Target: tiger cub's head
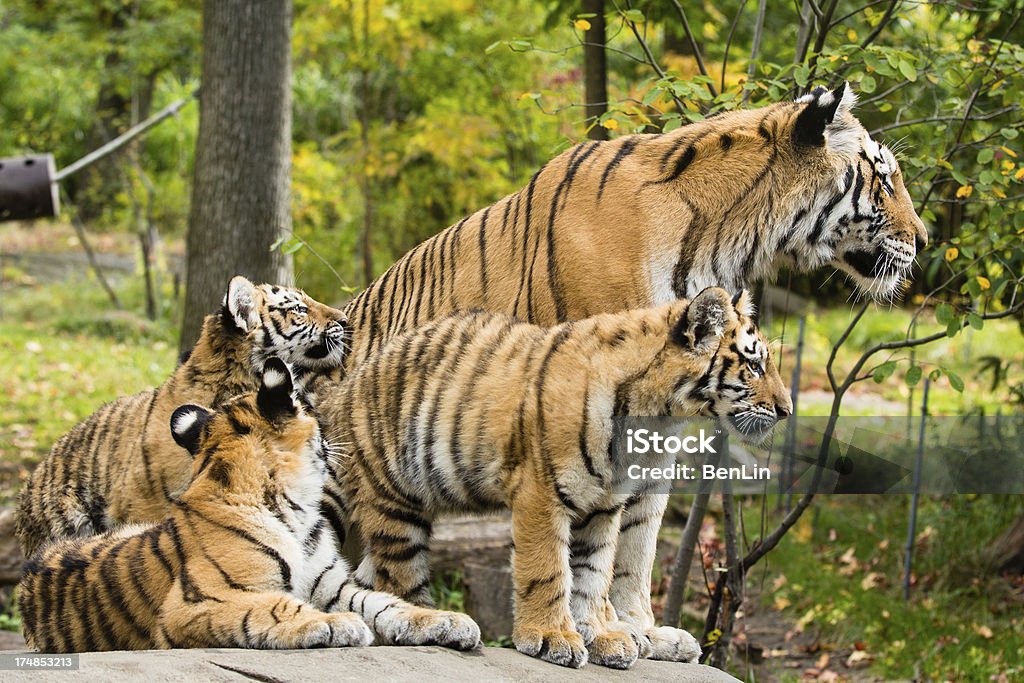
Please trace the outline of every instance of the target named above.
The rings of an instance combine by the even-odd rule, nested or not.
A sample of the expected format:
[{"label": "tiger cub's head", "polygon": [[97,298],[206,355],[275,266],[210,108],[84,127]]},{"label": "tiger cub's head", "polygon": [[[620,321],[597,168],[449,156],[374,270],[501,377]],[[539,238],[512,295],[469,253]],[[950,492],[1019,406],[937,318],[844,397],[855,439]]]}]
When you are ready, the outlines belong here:
[{"label": "tiger cub's head", "polygon": [[666,370],[675,366],[673,402],[686,412],[725,419],[730,428],[743,438],[756,440],[766,435],[780,418],[787,416],[793,411],[790,396],[771,358],[768,343],[752,319],[754,312],[749,293],[743,290],[733,298],[723,289],[713,287],[703,290],[687,304],[671,328],[665,353],[672,358],[666,362]]},{"label": "tiger cub's head", "polygon": [[280,358],[299,370],[319,371],[342,366],[350,335],[346,317],[343,312],[313,300],[301,290],[290,287],[266,284],[257,285],[242,276],[235,276],[230,282],[224,297],[219,318],[220,328],[231,338],[242,341],[249,349],[250,366],[257,374],[269,357]]},{"label": "tiger cub's head", "polygon": [[259,390],[233,398],[214,411],[201,406],[189,404],[178,407],[171,416],[171,430],[174,440],[193,456],[192,482],[180,498],[185,501],[212,500],[269,507],[276,512],[314,510],[318,504],[327,474],[328,449],[322,437],[317,420],[309,412],[295,389],[289,369],[279,358],[269,358],[263,368]]}]

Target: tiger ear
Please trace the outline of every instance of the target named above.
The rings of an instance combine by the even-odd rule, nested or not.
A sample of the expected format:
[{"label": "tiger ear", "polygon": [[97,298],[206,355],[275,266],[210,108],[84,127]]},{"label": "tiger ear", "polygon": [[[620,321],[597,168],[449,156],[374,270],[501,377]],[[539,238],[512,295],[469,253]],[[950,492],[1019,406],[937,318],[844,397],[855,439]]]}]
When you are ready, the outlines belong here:
[{"label": "tiger ear", "polygon": [[256,285],[241,275],[232,278],[229,284],[223,300],[222,318],[225,326],[244,334],[249,332],[259,325],[259,318],[256,308]]},{"label": "tiger ear", "polygon": [[733,307],[740,316],[753,319],[756,314],[756,307],[753,302],[751,293],[745,289],[741,289],[732,297],[732,303]]},{"label": "tiger ear", "polygon": [[261,384],[257,396],[257,405],[260,412],[264,417],[273,422],[283,417],[294,415],[297,410],[296,404],[292,396],[293,390],[293,382],[291,374],[286,364],[277,357],[271,357],[266,361],[262,374]]},{"label": "tiger ear", "polygon": [[796,101],[804,105],[795,122],[793,133],[794,144],[805,146],[823,146],[825,142],[825,131],[846,113],[851,111],[856,102],[857,96],[845,81],[832,91],[820,86]]},{"label": "tiger ear", "polygon": [[728,293],[721,288],[710,287],[705,289],[692,299],[670,332],[670,339],[675,343],[685,348],[695,351],[703,351],[709,349],[723,334],[733,310]]},{"label": "tiger ear", "polygon": [[202,406],[187,404],[178,407],[172,414],[170,421],[172,436],[177,444],[188,451],[194,457],[199,451],[203,428],[212,417],[212,412]]}]

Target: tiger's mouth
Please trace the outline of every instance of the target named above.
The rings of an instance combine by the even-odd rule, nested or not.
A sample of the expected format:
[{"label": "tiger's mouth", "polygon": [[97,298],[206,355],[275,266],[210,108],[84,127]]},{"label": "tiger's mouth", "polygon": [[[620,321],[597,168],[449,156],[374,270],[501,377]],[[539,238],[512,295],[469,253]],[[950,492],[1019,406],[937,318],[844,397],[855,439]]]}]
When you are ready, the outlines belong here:
[{"label": "tiger's mouth", "polygon": [[860,291],[878,300],[887,300],[895,298],[900,291],[904,282],[914,263],[914,257],[900,243],[898,247],[887,243],[894,240],[887,240],[885,245],[853,248],[842,252],[837,262],[840,269],[849,274]]},{"label": "tiger's mouth", "polygon": [[329,367],[337,367],[343,364],[344,359],[347,349],[345,328],[340,326],[332,326],[322,333],[318,342],[304,349],[301,364],[309,368],[314,369]]},{"label": "tiger's mouth", "polygon": [[750,410],[745,410],[728,416],[728,423],[736,435],[748,443],[759,443],[764,441],[772,432],[779,420],[777,416],[765,412]]}]

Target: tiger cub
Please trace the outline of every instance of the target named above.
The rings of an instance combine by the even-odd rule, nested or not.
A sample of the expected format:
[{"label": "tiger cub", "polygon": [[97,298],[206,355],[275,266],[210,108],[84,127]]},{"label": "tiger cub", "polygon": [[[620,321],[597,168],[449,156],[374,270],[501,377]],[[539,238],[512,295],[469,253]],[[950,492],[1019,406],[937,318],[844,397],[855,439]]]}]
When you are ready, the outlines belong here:
[{"label": "tiger cub", "polygon": [[18,597],[28,646],[48,652],[187,647],[240,647],[269,649],[369,645],[375,631],[383,642],[401,644],[439,643],[466,649],[476,646],[480,633],[469,617],[415,607],[389,595],[366,590],[348,580],[348,567],[338,555],[336,542],[319,509],[331,452],[322,437],[316,420],[294,394],[290,371],[279,358],[267,359],[259,390],[227,401],[216,413],[192,404],[177,408],[170,419],[172,438],[191,455],[192,484],[174,500],[168,515],[159,524],[126,526],[92,538],[57,540],[27,562]]},{"label": "tiger cub", "polygon": [[513,640],[520,652],[576,668],[587,662],[627,669],[640,655],[691,662],[701,654],[696,639],[678,628],[654,628],[649,600],[639,599],[617,613],[610,594],[613,575],[630,578],[625,591],[644,597],[651,576],[641,551],[649,525],[637,524],[620,529],[620,516],[627,501],[660,519],[668,496],[614,493],[609,449],[613,415],[663,416],[673,411],[727,417],[745,432],[763,432],[791,410],[790,398],[770,358],[767,344],[752,321],[748,294],[742,293],[733,301],[723,289],[709,287],[689,302],[682,300],[655,308],[602,315],[545,329],[506,316],[478,311],[452,315],[393,339],[357,368],[345,384],[319,405],[330,439],[346,446],[347,456],[333,465],[334,479],[327,484],[327,496],[344,502],[363,539],[366,555],[357,572],[357,580],[422,604],[428,602],[428,545],[432,520],[440,513],[511,508],[515,597]]},{"label": "tiger cub", "polygon": [[118,522],[158,521],[167,513],[171,495],[189,483],[190,459],[170,438],[169,417],[177,406],[190,402],[216,406],[234,395],[255,390],[265,359],[274,355],[292,364],[297,373],[319,373],[341,366],[349,337],[345,314],[315,301],[296,288],[254,284],[240,275],[229,282],[220,312],[207,316],[198,344],[160,388],[114,400],[69,431],[35,469],[20,495],[16,531],[26,557],[30,555],[46,540],[70,536],[86,536],[106,530]]}]

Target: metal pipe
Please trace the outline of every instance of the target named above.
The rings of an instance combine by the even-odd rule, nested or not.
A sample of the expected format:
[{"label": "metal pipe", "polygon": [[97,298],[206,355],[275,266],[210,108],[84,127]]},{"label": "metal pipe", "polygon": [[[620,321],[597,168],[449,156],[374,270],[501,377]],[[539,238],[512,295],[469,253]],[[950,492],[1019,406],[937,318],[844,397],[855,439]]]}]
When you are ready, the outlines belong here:
[{"label": "metal pipe", "polygon": [[124,133],[110,141],[64,168],[56,172],[51,181],[56,183],[118,150],[132,140],[150,129],[167,118],[177,113],[186,104],[198,95],[198,89],[189,97],[178,100],[169,105],[147,119],[134,126]]}]

